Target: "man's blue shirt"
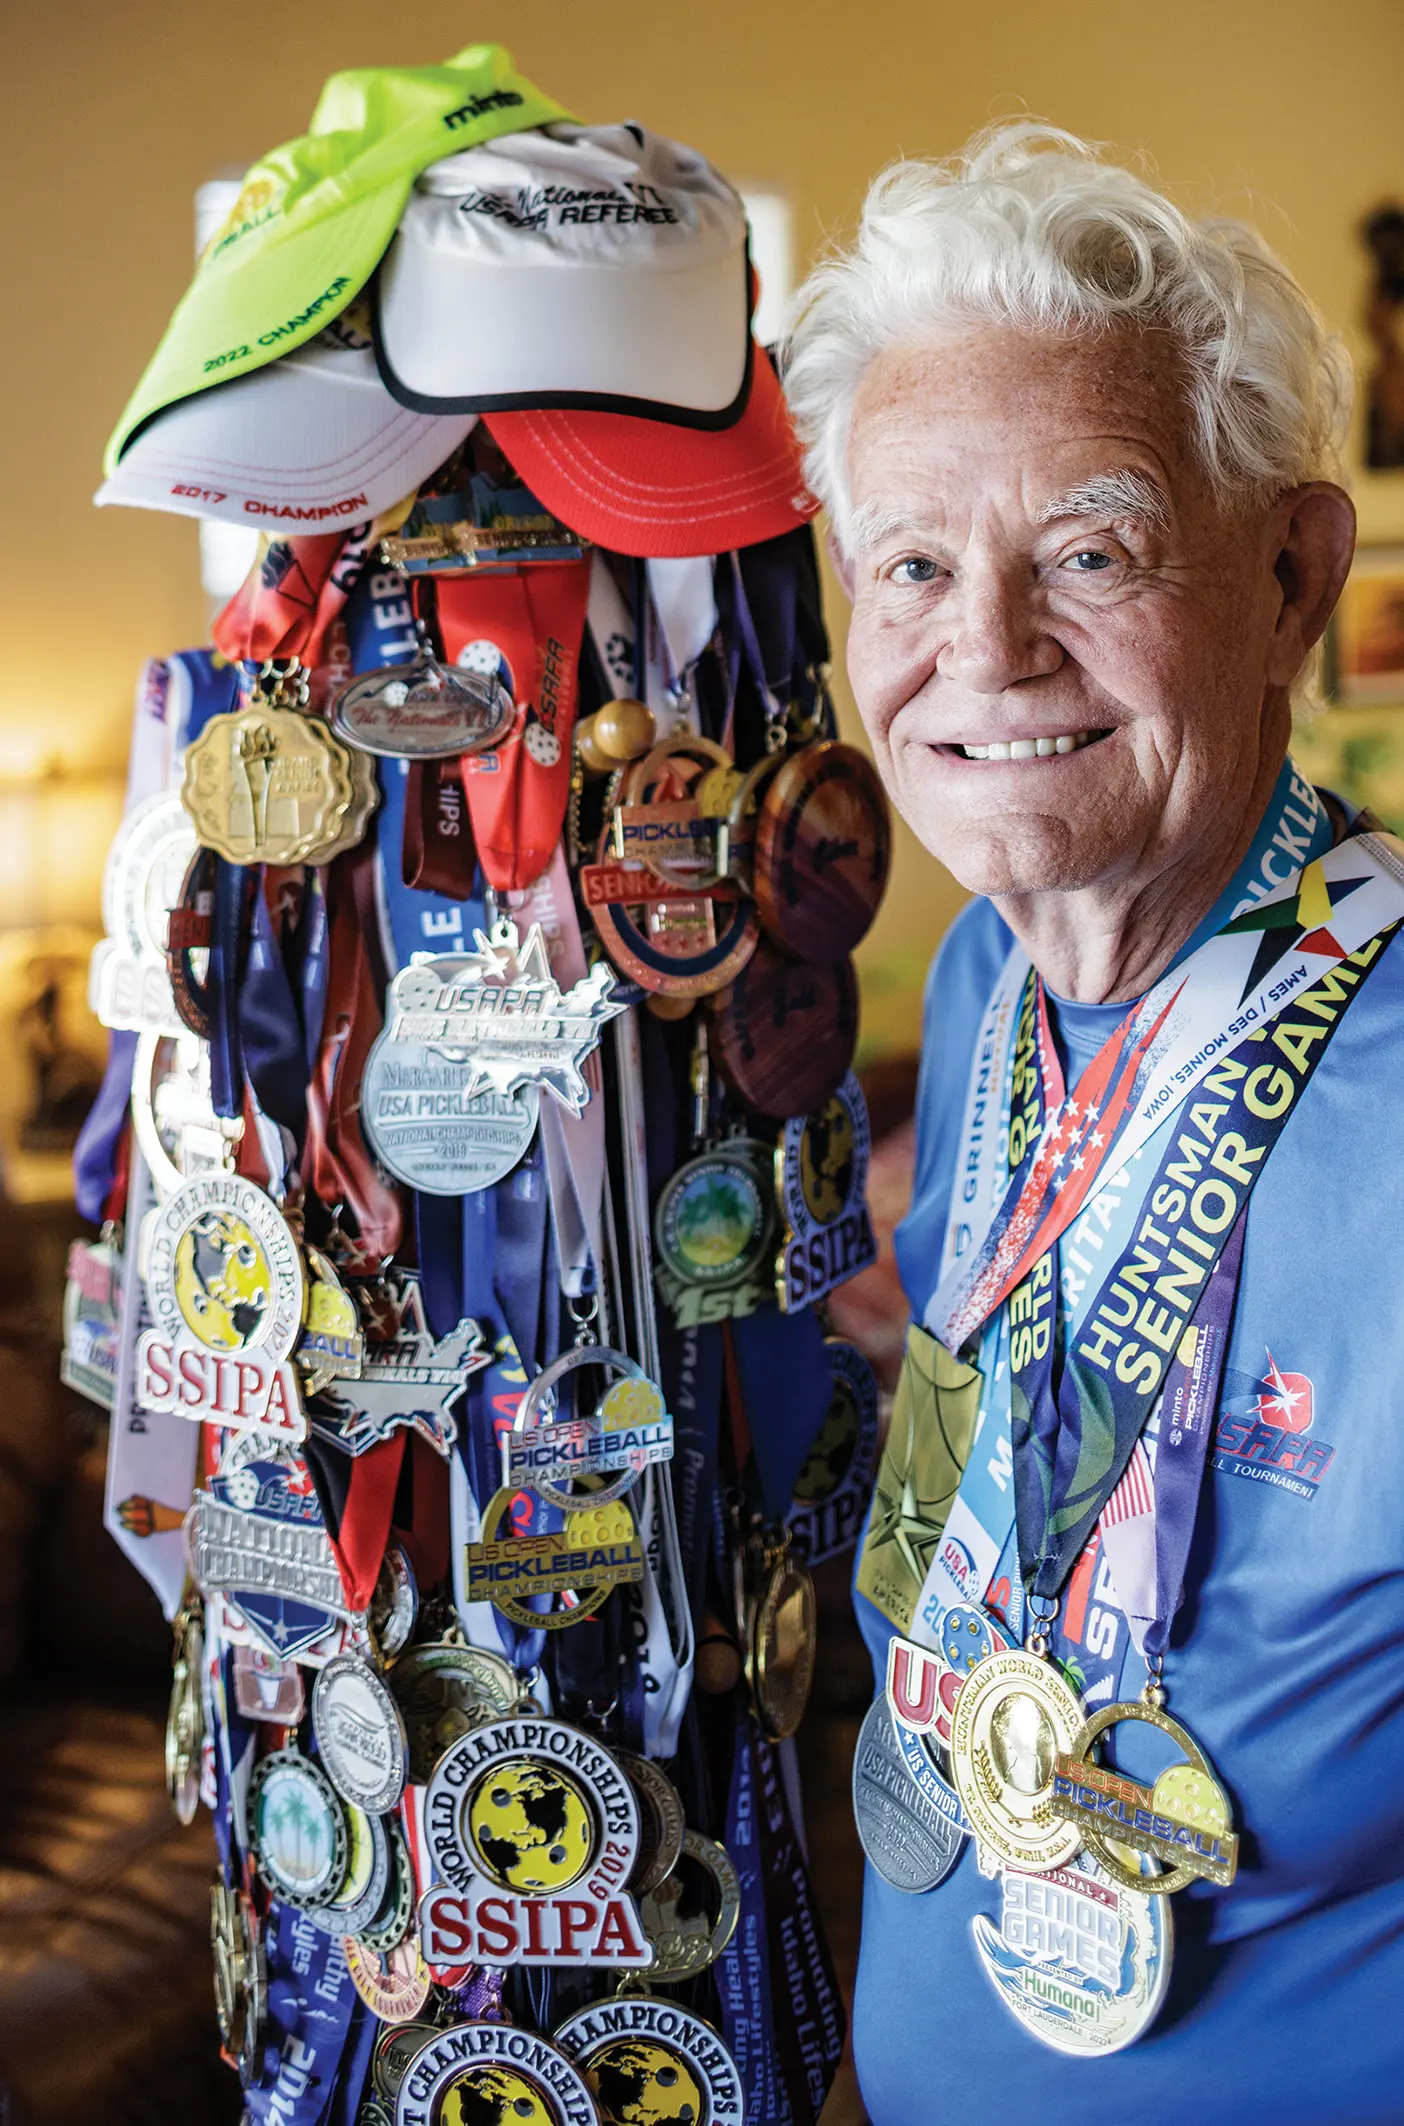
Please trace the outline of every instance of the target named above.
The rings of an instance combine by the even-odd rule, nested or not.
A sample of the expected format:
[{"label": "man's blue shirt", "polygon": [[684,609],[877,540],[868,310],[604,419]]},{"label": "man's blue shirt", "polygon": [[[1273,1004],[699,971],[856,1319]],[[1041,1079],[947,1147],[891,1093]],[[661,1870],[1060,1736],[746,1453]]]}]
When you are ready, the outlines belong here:
[{"label": "man's blue shirt", "polygon": [[[1394,941],[1369,976],[1285,1129],[1250,1202],[1240,1289],[1186,1587],[1165,1667],[1171,1710],[1194,1733],[1230,1794],[1242,1842],[1238,1879],[1228,1891],[1200,1884],[1173,1899],[1175,1950],[1171,1990],[1157,2022],[1135,2046],[1105,2059],[1068,2058],[1040,2044],[1007,2012],[978,1962],[970,1930],[976,1913],[997,1917],[997,1885],[980,1876],[970,1846],[945,1884],[923,1896],[903,1895],[868,1870],[855,2019],[857,2067],[873,2126],[1086,2126],[1090,2108],[1130,2126],[1368,2126],[1404,2120],[1404,1306],[1398,1226],[1404,1214],[1404,1124],[1398,1031],[1404,1024],[1404,940]],[[926,996],[913,1206],[897,1237],[898,1268],[917,1320],[936,1283],[970,1062],[980,1016],[1012,940],[990,903],[977,900],[962,912],[939,953]],[[1114,1007],[1056,1004],[1052,1015],[1070,1086],[1120,1014]],[[892,1626],[860,1595],[858,1615],[881,1680]],[[1134,1740],[1119,1761],[1136,1774]]]}]

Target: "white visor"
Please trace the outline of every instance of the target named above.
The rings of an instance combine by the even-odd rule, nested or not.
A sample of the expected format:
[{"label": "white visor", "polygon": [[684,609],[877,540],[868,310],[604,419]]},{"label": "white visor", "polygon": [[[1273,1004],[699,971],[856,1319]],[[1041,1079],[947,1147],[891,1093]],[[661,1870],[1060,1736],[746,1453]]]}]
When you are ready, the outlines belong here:
[{"label": "white visor", "polygon": [[470,414],[421,414],[396,403],[378,377],[369,335],[340,321],[307,346],[250,375],[176,403],[140,430],[95,498],[98,505],[122,504],[238,523],[285,536],[310,533],[368,520],[415,491],[456,449],[475,424]]},{"label": "white visor", "polygon": [[492,141],[433,166],[419,179],[380,270],[377,306],[377,353],[385,382],[401,404],[423,411],[493,412],[521,408],[583,408],[646,416],[703,428],[729,427],[743,412],[749,380],[749,273],[744,209],[738,195],[703,156],[631,124],[591,128],[560,124]]}]

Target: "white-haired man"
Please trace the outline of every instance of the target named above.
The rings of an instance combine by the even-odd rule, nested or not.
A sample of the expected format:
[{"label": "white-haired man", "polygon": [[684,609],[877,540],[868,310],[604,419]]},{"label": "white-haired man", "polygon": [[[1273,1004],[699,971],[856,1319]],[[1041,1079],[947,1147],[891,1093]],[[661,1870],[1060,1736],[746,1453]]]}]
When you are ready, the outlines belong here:
[{"label": "white-haired man", "polygon": [[888,791],[925,845],[976,895],[941,948],[927,995],[914,1198],[898,1247],[914,1323],[856,1581],[880,1688],[855,1761],[855,1802],[870,1861],[854,2035],[873,2126],[1012,2119],[1082,2126],[1090,2107],[1139,2122],[1360,2122],[1404,2118],[1398,1990],[1404,1978],[1404,1526],[1398,1509],[1404,1321],[1390,1239],[1404,1185],[1404,1120],[1393,1088],[1404,981],[1404,849],[1300,778],[1287,756],[1291,702],[1350,567],[1354,512],[1336,477],[1350,397],[1346,362],[1293,278],[1246,228],[1191,221],[1139,179],[1054,131],[1022,125],[981,137],[954,165],[898,165],[870,194],[856,246],[814,274],[789,353],[787,387],[853,606],[848,668]]}]

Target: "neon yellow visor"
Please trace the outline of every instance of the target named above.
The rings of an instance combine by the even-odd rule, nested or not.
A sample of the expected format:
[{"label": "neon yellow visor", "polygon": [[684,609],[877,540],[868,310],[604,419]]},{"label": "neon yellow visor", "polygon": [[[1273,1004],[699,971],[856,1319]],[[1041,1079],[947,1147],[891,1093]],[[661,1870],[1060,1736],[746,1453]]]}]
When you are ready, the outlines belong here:
[{"label": "neon yellow visor", "polygon": [[366,285],[390,242],[417,176],[432,163],[495,137],[568,118],[571,114],[516,73],[510,55],[497,44],[469,46],[439,67],[353,70],[334,75],[325,83],[307,135],[272,150],[250,168],[228,220],[203,251],[194,276],[107,447],[104,468],[110,476],[136,431],[161,409],[214,385],[255,371],[312,339]]}]

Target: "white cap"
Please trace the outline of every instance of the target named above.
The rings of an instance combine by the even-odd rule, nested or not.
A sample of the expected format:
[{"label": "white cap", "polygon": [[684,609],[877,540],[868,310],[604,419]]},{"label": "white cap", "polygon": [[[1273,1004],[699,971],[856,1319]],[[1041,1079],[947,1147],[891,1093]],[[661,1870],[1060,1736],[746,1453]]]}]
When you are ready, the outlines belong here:
[{"label": "white cap", "polygon": [[744,207],[732,187],[702,155],[630,123],[599,128],[561,124],[499,138],[434,165],[420,177],[380,270],[376,325],[381,375],[398,401],[415,409],[487,412],[524,408],[585,408],[651,417],[700,428],[727,427],[741,416],[749,382],[750,296]]},{"label": "white cap", "polygon": [[415,413],[396,403],[377,376],[370,334],[346,312],[314,340],[258,371],[176,403],[140,430],[94,500],[230,521],[287,537],[366,521],[410,494],[453,453],[475,424],[471,415]]}]

